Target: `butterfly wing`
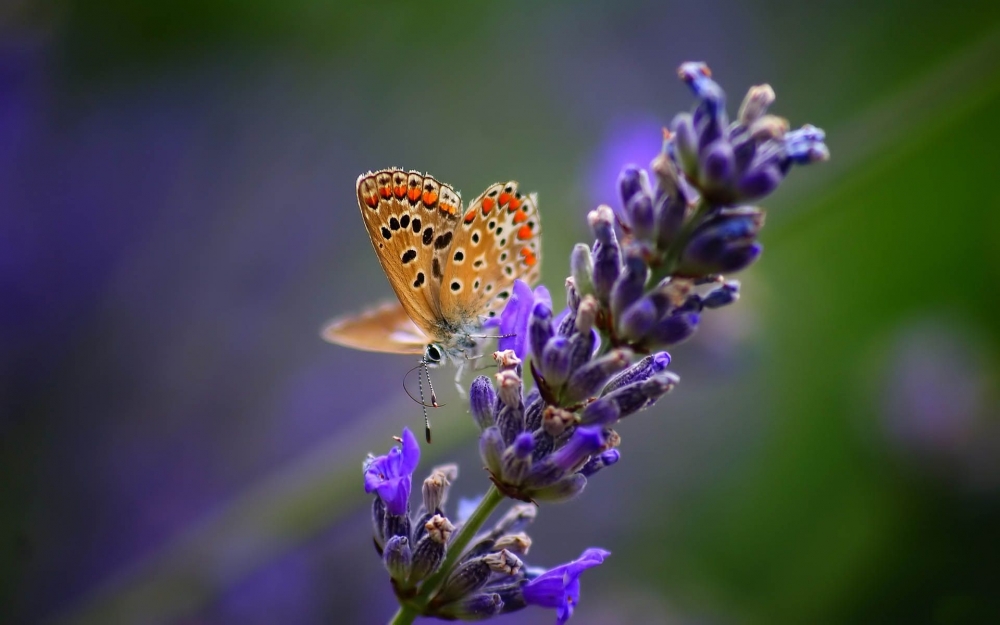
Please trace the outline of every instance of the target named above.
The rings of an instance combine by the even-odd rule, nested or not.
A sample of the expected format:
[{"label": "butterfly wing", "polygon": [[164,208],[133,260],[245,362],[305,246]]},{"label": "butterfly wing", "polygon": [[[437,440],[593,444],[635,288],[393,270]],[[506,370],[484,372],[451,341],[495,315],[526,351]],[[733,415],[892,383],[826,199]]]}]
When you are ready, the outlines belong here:
[{"label": "butterfly wing", "polygon": [[456,228],[445,266],[439,304],[441,312],[446,318],[473,318],[477,315],[494,316],[505,306],[515,279],[522,279],[531,286],[539,279],[541,264],[540,238],[541,230],[535,195],[524,196],[518,191],[516,181],[493,184],[463,212],[460,225]]},{"label": "butterfly wing", "polygon": [[323,329],[321,335],[328,342],[360,350],[378,352],[404,354],[422,354],[430,340],[413,322],[408,314],[399,302],[387,302],[356,315],[331,320]]},{"label": "butterfly wing", "polygon": [[418,172],[389,169],[360,176],[356,184],[359,205],[367,231],[380,263],[402,307],[416,326],[427,336],[434,340],[442,340],[442,315],[439,296],[444,267],[442,262],[443,254],[452,243],[453,233],[461,215],[461,199],[454,189]]}]

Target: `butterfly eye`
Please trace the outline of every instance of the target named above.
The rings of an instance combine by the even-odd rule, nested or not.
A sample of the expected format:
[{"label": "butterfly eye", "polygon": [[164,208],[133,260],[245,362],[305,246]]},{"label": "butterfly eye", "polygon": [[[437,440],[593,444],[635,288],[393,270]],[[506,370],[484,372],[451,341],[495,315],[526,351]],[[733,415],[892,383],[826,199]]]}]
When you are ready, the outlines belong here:
[{"label": "butterfly eye", "polygon": [[427,364],[433,366],[440,364],[442,360],[443,356],[441,349],[436,344],[428,344],[425,350],[424,359]]}]

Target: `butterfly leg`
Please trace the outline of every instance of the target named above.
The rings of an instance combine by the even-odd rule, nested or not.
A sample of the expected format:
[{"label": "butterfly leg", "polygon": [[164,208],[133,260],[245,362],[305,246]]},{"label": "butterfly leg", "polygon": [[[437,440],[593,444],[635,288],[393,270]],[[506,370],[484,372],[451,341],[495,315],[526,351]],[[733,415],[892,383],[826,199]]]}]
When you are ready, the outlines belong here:
[{"label": "butterfly leg", "polygon": [[463,399],[467,399],[467,393],[462,383],[462,379],[466,365],[470,361],[466,360],[462,360],[457,363],[455,381],[459,396]]}]

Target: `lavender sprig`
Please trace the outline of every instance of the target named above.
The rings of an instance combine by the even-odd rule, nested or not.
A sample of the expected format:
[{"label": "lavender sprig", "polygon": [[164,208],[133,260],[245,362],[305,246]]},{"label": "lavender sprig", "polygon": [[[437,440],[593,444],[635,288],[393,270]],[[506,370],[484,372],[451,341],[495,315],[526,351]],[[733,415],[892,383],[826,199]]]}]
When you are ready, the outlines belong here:
[{"label": "lavender sprig", "polygon": [[[602,205],[587,215],[595,242],[576,246],[571,255],[572,274],[566,281],[566,309],[555,315],[548,290],[516,282],[505,310],[492,324],[503,336],[495,353],[496,375],[476,377],[469,392],[470,414],[480,430],[479,451],[492,483],[469,515],[447,514],[447,492],[458,475],[457,465],[436,466],[421,487],[422,504],[412,513],[409,498],[420,452],[415,436],[406,428],[389,453],[365,462],[365,489],[374,495],[372,514],[375,546],[390,577],[400,608],[391,623],[412,623],[417,616],[479,621],[534,605],[555,609],[557,625],[567,622],[580,599],[580,574],[602,563],[610,552],[592,547],[574,561],[546,570],[524,564],[532,542],[525,530],[537,514],[539,504],[564,501],[580,494],[594,475],[622,460],[617,423],[653,405],[680,382],[667,368],[672,358],[661,349],[692,336],[704,311],[730,305],[739,299],[740,283],[722,276],[753,264],[763,251],[757,237],[764,223],[764,210],[747,204],[773,192],[793,166],[828,159],[823,130],[810,126],[789,132],[787,121],[766,113],[776,96],[768,84],[751,88],[732,123],[728,122],[724,93],[703,63],[684,63],[677,72],[698,99],[693,112],[677,115],[649,172],[634,166],[625,167],[619,179],[620,211]],[[518,501],[488,530],[486,522],[506,498]],[[534,387],[526,391],[525,379],[529,374]]]},{"label": "lavender sprig", "polygon": [[[750,88],[734,122],[728,122],[725,94],[704,63],[684,63],[677,72],[698,99],[693,112],[676,115],[670,130],[665,130],[662,150],[651,163],[652,181],[648,172],[634,165],[624,167],[619,179],[621,206],[617,212],[603,205],[587,217],[596,242],[590,248],[578,245],[572,256],[573,278],[581,294],[593,294],[601,305],[596,325],[609,347],[627,347],[642,354],[683,341],[694,333],[704,310],[728,305],[738,298],[739,282],[725,280],[724,275],[744,269],[759,258],[763,249],[757,238],[765,219],[764,209],[746,204],[771,194],[794,166],[829,159],[824,131],[809,124],[791,132],[787,120],[766,113],[776,96],[769,84]],[[616,236],[615,223],[622,230],[621,240]]]}]

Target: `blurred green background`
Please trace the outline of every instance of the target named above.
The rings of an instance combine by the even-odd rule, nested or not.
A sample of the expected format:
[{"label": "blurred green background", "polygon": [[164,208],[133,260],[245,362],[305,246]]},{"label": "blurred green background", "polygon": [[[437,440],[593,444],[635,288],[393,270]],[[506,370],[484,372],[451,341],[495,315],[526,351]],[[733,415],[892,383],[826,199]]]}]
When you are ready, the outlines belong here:
[{"label": "blurred green background", "polygon": [[[779,95],[773,113],[826,128],[832,161],[800,170],[763,205],[769,210],[762,260],[742,274],[743,300],[706,318],[695,338],[671,352],[682,384],[653,409],[621,426],[623,461],[571,503],[543,508],[532,530],[531,564],[556,565],[594,544],[612,550],[613,557],[586,577],[578,623],[1000,623],[1000,399],[997,392],[1000,327],[1000,156],[1000,3],[677,2],[338,3],[313,0],[13,1],[0,7],[0,346],[0,621],[7,623],[375,623],[391,616],[394,602],[374,551],[359,469],[365,450],[382,452],[402,426],[419,427],[419,412],[399,389],[408,358],[353,352],[321,343],[317,331],[325,319],[391,296],[358,218],[353,185],[359,172],[396,165],[428,171],[472,197],[499,179],[537,190],[545,228],[544,281],[559,298],[572,244],[587,238],[585,211],[616,200],[615,179],[622,164],[648,162],[659,146],[659,128],[692,103],[674,71],[682,60],[705,60],[729,95],[731,113],[748,86],[768,81]],[[419,475],[436,462],[461,461],[458,495],[471,496],[487,487],[475,450],[476,429],[444,373],[433,447],[426,449]],[[551,623],[552,614],[527,611],[505,622]]]}]

